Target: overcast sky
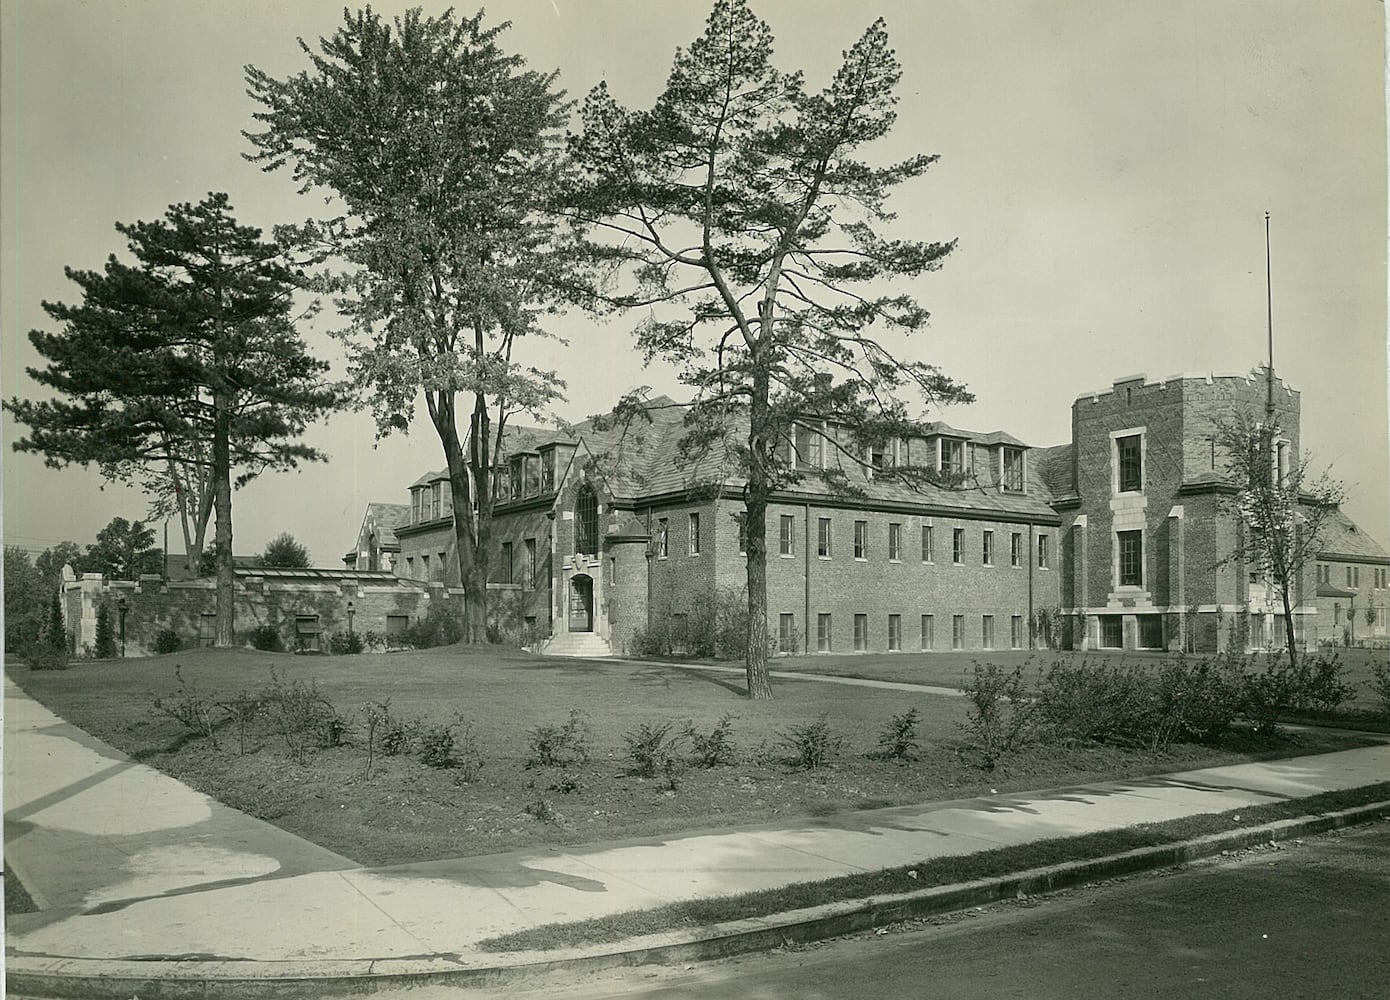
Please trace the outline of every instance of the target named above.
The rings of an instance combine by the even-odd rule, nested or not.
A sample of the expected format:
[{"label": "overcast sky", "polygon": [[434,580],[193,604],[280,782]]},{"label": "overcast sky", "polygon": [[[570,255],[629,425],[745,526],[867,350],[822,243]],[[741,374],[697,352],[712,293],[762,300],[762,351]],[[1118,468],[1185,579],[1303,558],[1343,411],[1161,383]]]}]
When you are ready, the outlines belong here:
[{"label": "overcast sky", "polygon": [[[826,83],[842,52],[881,13],[904,68],[898,126],[877,152],[885,161],[919,151],[940,154],[939,164],[901,190],[893,203],[907,232],[922,239],[960,239],[944,268],[911,286],[934,318],[907,349],[970,385],[978,402],[931,416],[977,430],[1005,429],[1039,447],[1069,440],[1071,401],[1127,375],[1249,371],[1265,357],[1264,212],[1272,213],[1275,369],[1303,395],[1303,445],[1349,485],[1348,512],[1382,542],[1390,535],[1387,503],[1385,138],[1382,5],[1377,2],[940,0],[762,0],[753,6],[773,27],[779,67],[804,69],[812,86]],[[243,92],[245,63],[282,77],[307,66],[295,39],[330,35],[342,20],[342,1],[6,0],[0,10],[0,306],[4,397],[35,392],[23,369],[38,362],[25,333],[47,323],[41,300],[77,301],[62,267],[94,268],[123,247],[113,223],[156,218],[170,204],[226,190],[241,221],[266,227],[314,213],[286,172],[264,174],[242,158],[255,105]],[[427,418],[408,435],[377,441],[369,414],[339,414],[308,436],[330,462],[258,479],[235,496],[235,551],[251,554],[284,529],[309,546],[316,565],[341,565],[369,501],[405,502],[410,481],[445,463]],[[515,22],[501,40],[539,69],[560,69],[562,85],[577,98],[603,79],[624,104],[647,107],[659,92],[675,49],[699,35],[707,9],[696,0],[513,0],[488,7],[490,18]],[[112,516],[142,517],[140,495],[107,488],[93,472],[46,470],[35,456],[13,454],[4,418],[4,541],[39,549],[68,538],[86,544]],[[571,421],[602,410],[637,383],[679,394],[669,371],[641,368],[625,319],[599,323],[577,314],[554,325],[571,343],[548,358],[569,380],[569,398],[557,414]],[[314,350],[333,357],[319,330],[305,331]],[[406,5],[375,3],[373,9],[393,15]],[[182,549],[177,524],[170,524],[171,549]]]}]

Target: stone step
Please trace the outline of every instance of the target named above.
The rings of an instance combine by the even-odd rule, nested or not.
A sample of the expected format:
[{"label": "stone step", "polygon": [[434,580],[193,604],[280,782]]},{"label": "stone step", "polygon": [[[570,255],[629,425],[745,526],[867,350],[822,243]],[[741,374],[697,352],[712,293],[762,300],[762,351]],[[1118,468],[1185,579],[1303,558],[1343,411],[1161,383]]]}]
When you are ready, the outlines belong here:
[{"label": "stone step", "polygon": [[542,655],[596,658],[613,656],[608,642],[596,633],[567,632],[554,635],[542,648]]}]

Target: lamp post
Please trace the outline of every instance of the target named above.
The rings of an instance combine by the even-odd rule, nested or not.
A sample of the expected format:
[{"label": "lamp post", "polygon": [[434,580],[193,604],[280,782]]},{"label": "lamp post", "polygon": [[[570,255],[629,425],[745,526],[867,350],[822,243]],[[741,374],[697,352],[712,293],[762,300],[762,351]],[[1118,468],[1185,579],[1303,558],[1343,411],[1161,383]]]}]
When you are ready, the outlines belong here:
[{"label": "lamp post", "polygon": [[118,601],[119,622],[121,650],[120,654],[123,659],[126,654],[126,617],[128,609],[128,601],[123,595]]},{"label": "lamp post", "polygon": [[353,635],[353,623],[355,611],[353,602],[350,600],[347,604],[348,628],[349,636]]}]

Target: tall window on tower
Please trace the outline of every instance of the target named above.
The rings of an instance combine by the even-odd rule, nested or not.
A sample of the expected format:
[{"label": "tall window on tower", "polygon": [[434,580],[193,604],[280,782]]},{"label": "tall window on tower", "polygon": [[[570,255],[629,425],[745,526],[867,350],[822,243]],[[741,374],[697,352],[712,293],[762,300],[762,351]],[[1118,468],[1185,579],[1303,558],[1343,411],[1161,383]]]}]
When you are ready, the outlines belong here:
[{"label": "tall window on tower", "polygon": [[1139,492],[1143,490],[1142,461],[1142,438],[1139,434],[1116,438],[1117,484],[1117,492]]},{"label": "tall window on tower", "polygon": [[1134,530],[1117,532],[1118,552],[1119,586],[1143,586],[1142,531]]},{"label": "tall window on tower", "polygon": [[576,502],[575,512],[576,532],[576,551],[581,554],[594,555],[598,554],[598,507],[597,496],[589,486],[585,485],[580,489]]}]

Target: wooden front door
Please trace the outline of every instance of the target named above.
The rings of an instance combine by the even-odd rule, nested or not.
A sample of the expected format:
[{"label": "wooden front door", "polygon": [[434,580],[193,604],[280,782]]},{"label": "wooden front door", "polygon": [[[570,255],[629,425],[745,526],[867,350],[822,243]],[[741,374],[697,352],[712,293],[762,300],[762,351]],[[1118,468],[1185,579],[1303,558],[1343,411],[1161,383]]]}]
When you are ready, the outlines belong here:
[{"label": "wooden front door", "polygon": [[579,575],[571,578],[569,597],[569,632],[589,632],[593,630],[593,579],[586,575]]}]

